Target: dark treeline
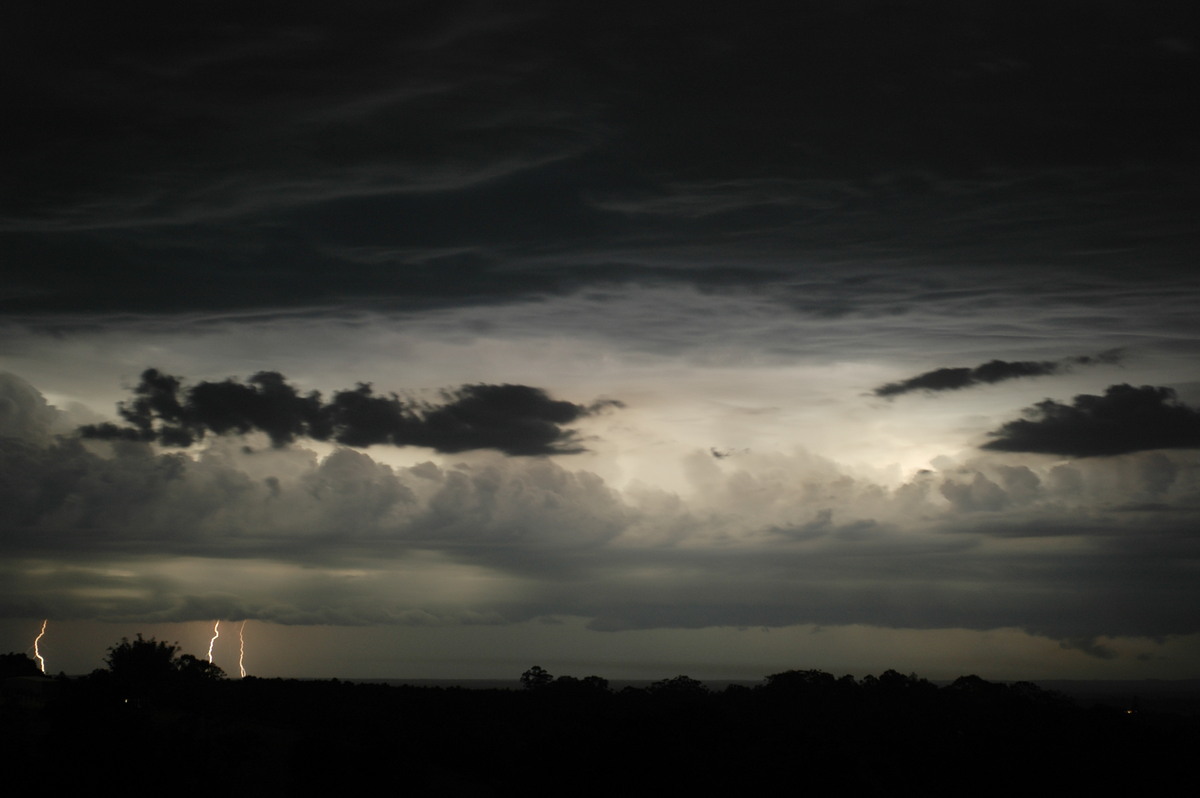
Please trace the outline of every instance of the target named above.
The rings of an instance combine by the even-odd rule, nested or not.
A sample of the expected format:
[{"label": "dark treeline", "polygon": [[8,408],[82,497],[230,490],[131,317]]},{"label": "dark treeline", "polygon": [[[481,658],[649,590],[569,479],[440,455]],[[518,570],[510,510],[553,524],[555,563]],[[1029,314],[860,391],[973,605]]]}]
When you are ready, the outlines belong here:
[{"label": "dark treeline", "polygon": [[941,688],[920,677],[891,671],[859,679],[807,669],[773,674],[754,687],[736,685],[717,691],[686,675],[614,691],[602,677],[553,676],[537,666],[523,673],[521,689],[475,689],[250,678],[227,680],[219,669],[159,642],[139,638],[111,648],[107,668],[77,679],[36,677],[18,654],[0,658],[4,678],[2,734],[13,786],[79,788],[144,779],[171,794],[312,794],[315,790],[370,787],[414,795],[655,795],[707,788],[706,794],[773,794],[782,789],[813,795],[1079,794],[1103,786],[1116,790],[1168,788],[1187,774],[1200,736],[1200,717],[1128,711],[1125,707],[1079,707],[1062,695],[1027,682],[1003,685],[967,675]]}]

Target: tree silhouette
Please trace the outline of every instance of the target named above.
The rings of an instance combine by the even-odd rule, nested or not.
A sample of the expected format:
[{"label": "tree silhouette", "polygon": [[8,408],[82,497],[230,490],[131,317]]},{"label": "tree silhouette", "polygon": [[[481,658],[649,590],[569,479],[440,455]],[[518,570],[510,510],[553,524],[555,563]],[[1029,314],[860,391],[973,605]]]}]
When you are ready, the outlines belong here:
[{"label": "tree silhouette", "polygon": [[551,683],[554,677],[541,666],[535,665],[522,674],[520,678],[521,682],[525,689],[532,690],[543,688]]},{"label": "tree silhouette", "polygon": [[218,666],[206,660],[198,658],[190,654],[183,654],[175,661],[176,669],[182,680],[191,683],[217,680],[225,678],[224,671]]},{"label": "tree silhouette", "polygon": [[105,661],[114,684],[128,696],[143,696],[154,690],[174,684],[187,684],[224,678],[224,673],[219,667],[188,654],[179,655],[179,645],[143,638],[140,632],[133,641],[123,637],[120,643],[109,648]]},{"label": "tree silhouette", "polygon": [[0,678],[5,678],[19,676],[37,676],[42,674],[40,667],[34,660],[24,653],[8,653],[0,655]]},{"label": "tree silhouette", "polygon": [[105,660],[111,674],[118,682],[142,683],[151,684],[168,680],[175,670],[175,658],[178,651],[178,645],[157,641],[153,638],[145,639],[139,633],[133,641],[123,637],[120,643],[108,649],[108,655]]},{"label": "tree silhouette", "polygon": [[708,688],[700,681],[685,675],[679,675],[672,678],[655,681],[646,689],[650,694],[683,698],[695,698],[708,694]]},{"label": "tree silhouette", "polygon": [[812,669],[807,670],[791,670],[766,676],[764,688],[773,693],[796,695],[807,694],[814,694],[831,691],[837,682],[833,675],[823,671]]}]

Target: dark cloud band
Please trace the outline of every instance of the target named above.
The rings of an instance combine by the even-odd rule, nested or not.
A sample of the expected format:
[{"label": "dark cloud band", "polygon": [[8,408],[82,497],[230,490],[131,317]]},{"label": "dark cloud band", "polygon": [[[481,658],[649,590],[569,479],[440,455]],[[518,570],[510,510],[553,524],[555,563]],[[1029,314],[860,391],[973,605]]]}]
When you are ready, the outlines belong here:
[{"label": "dark cloud band", "polygon": [[185,389],[181,379],[152,369],[145,370],[130,402],[120,404],[119,413],[131,426],[103,423],[79,428],[85,438],[154,441],[170,446],[188,447],[209,434],[265,432],[277,448],[302,437],[360,447],[375,445],[422,446],[449,453],[491,448],[512,455],[568,454],[583,451],[576,431],[563,427],[607,407],[619,407],[622,403],[608,399],[585,406],[550,398],[543,389],[528,386],[473,384],[442,392],[443,403],[437,404],[375,394],[370,384],[360,383],[355,389],[336,392],[328,403],[315,391],[303,395],[277,372],[259,372],[246,381],[201,382]]},{"label": "dark cloud band", "polygon": [[994,439],[981,448],[997,451],[1039,453],[1084,457],[1117,455],[1149,450],[1200,448],[1200,411],[1179,402],[1171,388],[1120,384],[1109,387],[1103,396],[1079,395],[1068,405],[1048,399],[1026,410],[1026,418],[1008,422],[990,434]]},{"label": "dark cloud band", "polygon": [[940,368],[903,381],[885,384],[873,390],[874,395],[887,398],[917,391],[936,392],[963,389],[979,385],[996,383],[1013,379],[1061,374],[1078,365],[1085,366],[1116,363],[1123,357],[1119,350],[1109,350],[1094,356],[1079,356],[1066,358],[1058,361],[1018,361],[1012,362],[993,360],[974,368],[964,367]]}]

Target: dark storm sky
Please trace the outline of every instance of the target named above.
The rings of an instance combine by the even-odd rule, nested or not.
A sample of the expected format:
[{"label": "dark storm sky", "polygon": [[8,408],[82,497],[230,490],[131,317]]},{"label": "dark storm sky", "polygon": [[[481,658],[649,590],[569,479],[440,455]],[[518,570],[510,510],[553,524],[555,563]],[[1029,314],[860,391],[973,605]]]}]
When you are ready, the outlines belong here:
[{"label": "dark storm sky", "polygon": [[836,315],[873,301],[900,312],[940,285],[937,267],[1016,272],[1052,264],[1071,275],[1045,291],[1083,291],[1087,280],[1122,283],[1136,251],[1139,278],[1171,273],[1191,246],[1197,182],[1195,13],[1185,3],[778,3],[733,9],[717,3],[437,3],[320,4],[136,4],[122,10],[41,4],[6,11],[4,58],[8,107],[1,220],[10,269],[1,309],[21,315],[281,308],[412,307],[492,302],[615,282],[693,282],[711,289],[765,285]]},{"label": "dark storm sky", "polygon": [[951,672],[998,634],[1014,652],[1011,671],[1185,673],[1200,663],[1195,529],[1200,496],[1200,273],[1195,269],[1200,201],[1200,53],[1195,5],[1182,2],[813,2],[785,3],[340,3],[19,4],[0,11],[0,83],[7,101],[0,195],[0,455],[3,618],[166,623],[230,620],[362,628],[361,650],[382,645],[380,676],[417,654],[374,636],[380,628],[454,629],[454,652],[622,649],[630,662],[791,655],[737,629],[807,628],[828,658],[934,651]]}]

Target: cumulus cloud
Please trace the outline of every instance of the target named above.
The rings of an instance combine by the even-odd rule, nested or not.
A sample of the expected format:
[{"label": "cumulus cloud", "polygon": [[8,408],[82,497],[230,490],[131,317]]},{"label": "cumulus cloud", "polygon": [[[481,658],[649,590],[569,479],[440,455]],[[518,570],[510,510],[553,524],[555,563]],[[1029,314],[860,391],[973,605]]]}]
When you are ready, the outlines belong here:
[{"label": "cumulus cloud", "polygon": [[607,407],[619,407],[622,403],[608,399],[584,406],[550,398],[543,389],[521,385],[466,385],[442,392],[442,404],[405,400],[396,395],[378,396],[369,384],[361,383],[354,389],[336,392],[327,404],[317,391],[302,395],[277,372],[259,372],[243,383],[232,380],[199,383],[185,389],[182,379],[147,368],[134,391],[135,399],[119,406],[119,413],[131,426],[122,427],[109,423],[81,426],[80,431],[85,438],[158,442],[170,446],[188,447],[209,434],[265,432],[277,448],[302,437],[360,447],[375,445],[422,446],[449,453],[491,448],[512,455],[570,454],[584,451],[576,431],[563,427]]},{"label": "cumulus cloud", "polygon": [[1025,410],[1025,418],[1007,422],[989,435],[995,439],[983,445],[984,450],[1052,454],[1079,457],[1109,456],[1159,449],[1200,449],[1200,411],[1178,401],[1172,388],[1145,385],[1140,387],[1121,384],[1109,387],[1103,396],[1085,394],[1076,396],[1069,405],[1047,399]]},{"label": "cumulus cloud", "polygon": [[19,438],[28,440],[41,441],[47,439],[59,417],[58,411],[48,405],[43,396],[29,383],[17,376],[7,372],[0,372],[0,438]]},{"label": "cumulus cloud", "polygon": [[950,367],[933,370],[902,381],[885,384],[874,389],[873,395],[888,398],[917,391],[936,392],[961,389],[1026,377],[1032,377],[1062,374],[1079,365],[1085,366],[1118,363],[1122,356],[1120,350],[1107,350],[1095,356],[1080,356],[1065,358],[1058,361],[1012,361],[993,360],[976,367]]}]

